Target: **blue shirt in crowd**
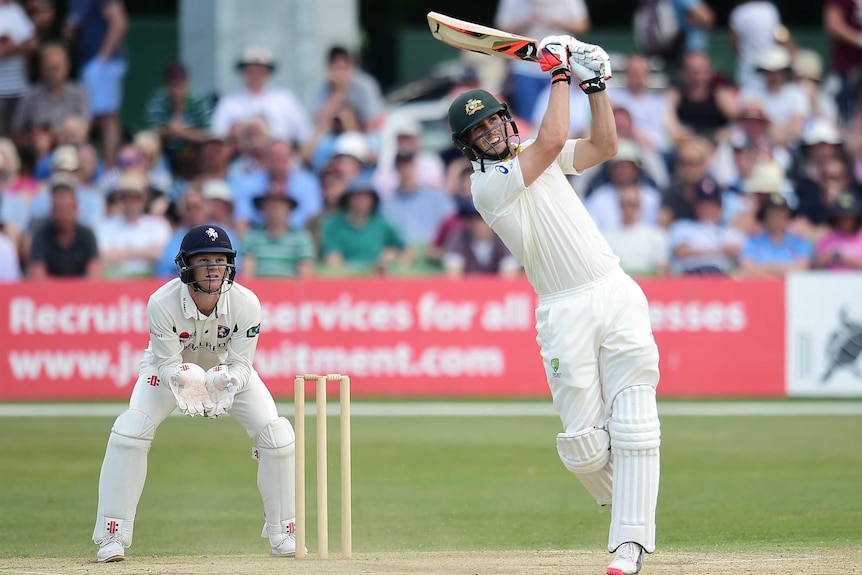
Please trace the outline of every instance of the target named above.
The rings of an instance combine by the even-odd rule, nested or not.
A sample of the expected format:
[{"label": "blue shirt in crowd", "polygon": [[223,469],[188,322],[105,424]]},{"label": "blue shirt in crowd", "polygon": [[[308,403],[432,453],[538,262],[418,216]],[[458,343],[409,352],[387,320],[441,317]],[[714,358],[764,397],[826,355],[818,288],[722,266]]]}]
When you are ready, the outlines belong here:
[{"label": "blue shirt in crowd", "polygon": [[740,259],[749,260],[756,264],[777,264],[790,263],[802,259],[811,260],[813,253],[812,245],[803,238],[792,233],[786,233],[780,243],[774,243],[766,232],[761,233],[747,240],[743,247]]}]

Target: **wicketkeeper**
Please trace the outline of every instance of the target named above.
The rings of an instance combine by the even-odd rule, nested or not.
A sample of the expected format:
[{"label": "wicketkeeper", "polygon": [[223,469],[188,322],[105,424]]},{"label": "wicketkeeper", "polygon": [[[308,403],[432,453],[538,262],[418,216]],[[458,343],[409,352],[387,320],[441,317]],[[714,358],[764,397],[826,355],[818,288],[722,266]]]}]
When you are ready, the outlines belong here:
[{"label": "wicketkeeper", "polygon": [[175,260],[179,276],[152,293],[147,308],[150,341],[142,359],[139,376],[132,392],[129,408],[116,419],[112,428],[100,474],[98,510],[93,539],[99,546],[97,562],[121,561],[131,544],[136,510],[146,479],[148,453],[157,428],[177,408],[185,415],[215,418],[228,413],[241,424],[255,443],[254,453],[259,462],[257,482],[263,501],[265,520],[262,536],[269,539],[272,556],[287,557],[295,556],[295,432],[287,419],[279,416],[272,396],[252,366],[261,323],[261,305],[255,293],[234,282],[236,253],[225,230],[215,225],[202,225],[187,231]]}]

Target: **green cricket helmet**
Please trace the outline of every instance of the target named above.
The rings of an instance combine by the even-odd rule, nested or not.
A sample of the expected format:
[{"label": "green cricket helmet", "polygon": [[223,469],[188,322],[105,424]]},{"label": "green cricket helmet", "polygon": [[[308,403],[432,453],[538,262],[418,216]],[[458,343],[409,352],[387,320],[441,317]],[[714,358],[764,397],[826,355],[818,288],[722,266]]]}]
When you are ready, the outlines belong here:
[{"label": "green cricket helmet", "polygon": [[474,89],[461,93],[451,104],[448,111],[448,119],[452,135],[453,144],[472,161],[488,159],[498,161],[505,159],[511,153],[508,145],[510,134],[506,133],[507,150],[504,155],[493,154],[488,155],[475,147],[475,143],[486,136],[487,131],[468,141],[466,137],[471,128],[493,115],[500,115],[504,122],[512,125],[512,136],[518,136],[518,130],[505,103],[501,103],[490,93],[481,89]]}]

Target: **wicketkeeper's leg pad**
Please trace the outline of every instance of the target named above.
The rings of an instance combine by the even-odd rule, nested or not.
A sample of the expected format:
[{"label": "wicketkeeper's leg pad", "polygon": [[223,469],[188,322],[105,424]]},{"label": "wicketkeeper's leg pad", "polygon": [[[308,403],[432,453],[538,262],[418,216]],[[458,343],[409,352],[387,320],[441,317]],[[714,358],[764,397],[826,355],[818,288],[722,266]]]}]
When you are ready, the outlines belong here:
[{"label": "wicketkeeper's leg pad", "polygon": [[283,534],[293,532],[295,519],[295,434],[290,422],[281,416],[269,424],[258,434],[256,443],[258,451],[259,466],[258,471],[258,485],[263,501],[265,520],[262,537],[269,537],[271,543],[275,545],[279,542]]},{"label": "wicketkeeper's leg pad", "polygon": [[112,428],[100,474],[97,518],[93,536],[94,542],[99,543],[110,534],[120,530],[125,548],[132,544],[133,525],[139,500],[143,489],[147,471],[147,457],[157,428],[145,412],[129,409],[117,418]]},{"label": "wicketkeeper's leg pad", "polygon": [[655,389],[652,385],[636,385],[622,390],[613,400],[609,429],[614,460],[613,481],[614,488],[608,549],[612,552],[621,544],[627,542],[637,542],[648,552],[655,551],[655,517],[659,483],[659,470],[660,424],[657,411]]},{"label": "wicketkeeper's leg pad", "polygon": [[556,440],[559,457],[567,469],[573,473],[595,499],[599,505],[611,504],[612,494],[613,464],[610,451],[610,438],[608,433],[605,429],[594,427],[571,433],[558,433]]}]

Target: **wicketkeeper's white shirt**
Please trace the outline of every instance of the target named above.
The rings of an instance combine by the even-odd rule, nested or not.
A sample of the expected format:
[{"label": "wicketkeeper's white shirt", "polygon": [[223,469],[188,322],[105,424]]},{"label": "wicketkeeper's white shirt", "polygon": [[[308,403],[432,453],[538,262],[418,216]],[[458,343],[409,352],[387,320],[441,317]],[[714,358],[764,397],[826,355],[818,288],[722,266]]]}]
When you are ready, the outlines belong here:
[{"label": "wicketkeeper's white shirt", "polygon": [[[580,175],[573,166],[573,155],[577,140],[568,140],[557,158],[529,188],[525,186],[518,156],[499,163],[485,162],[485,172],[481,171],[479,162],[473,162],[472,190],[475,206],[484,219],[499,236],[524,268],[529,281],[539,295],[557,293],[589,284],[619,268],[619,260],[601,234],[567,179],[566,174]],[[522,150],[532,144],[534,140],[528,140],[521,145]]]},{"label": "wicketkeeper's white shirt", "polygon": [[161,381],[167,382],[175,367],[181,363],[194,363],[207,370],[217,365],[227,364],[230,375],[237,378],[240,390],[244,388],[250,376],[261,324],[261,304],[256,295],[248,289],[235,283],[229,290],[221,295],[215,310],[209,317],[201,315],[189,293],[189,287],[176,278],[163,286],[151,295],[147,308],[150,342],[142,358],[142,369],[151,366],[157,369]]}]

